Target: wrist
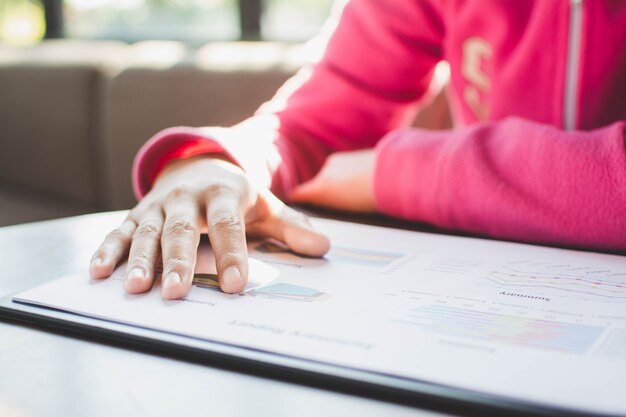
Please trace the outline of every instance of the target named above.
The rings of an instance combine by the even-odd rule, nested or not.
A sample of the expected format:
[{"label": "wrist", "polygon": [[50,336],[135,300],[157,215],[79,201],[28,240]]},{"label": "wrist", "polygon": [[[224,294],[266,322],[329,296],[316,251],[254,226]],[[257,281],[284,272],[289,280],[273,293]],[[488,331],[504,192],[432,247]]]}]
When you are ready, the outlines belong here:
[{"label": "wrist", "polygon": [[202,161],[213,160],[217,161],[217,160],[226,162],[226,163],[234,165],[228,157],[222,153],[204,153],[206,154],[196,155],[190,157],[174,159],[166,163],[162,169],[157,175],[154,182],[156,184],[162,177],[167,175],[172,172],[187,168],[190,166],[200,163]]}]

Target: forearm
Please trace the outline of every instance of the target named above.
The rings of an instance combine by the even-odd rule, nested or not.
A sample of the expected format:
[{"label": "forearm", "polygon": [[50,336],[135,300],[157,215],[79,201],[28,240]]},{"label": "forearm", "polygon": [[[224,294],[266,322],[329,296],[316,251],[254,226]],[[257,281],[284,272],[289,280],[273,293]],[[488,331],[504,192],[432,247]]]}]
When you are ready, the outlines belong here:
[{"label": "forearm", "polygon": [[377,205],[381,211],[394,216],[431,223],[443,228],[460,230],[500,238],[532,242],[615,250],[626,250],[626,162],[624,143],[625,122],[618,122],[603,128],[587,132],[566,132],[553,127],[516,118],[510,118],[497,122],[480,124],[454,131],[433,132],[418,130],[403,131],[391,134],[379,145],[374,184]]}]

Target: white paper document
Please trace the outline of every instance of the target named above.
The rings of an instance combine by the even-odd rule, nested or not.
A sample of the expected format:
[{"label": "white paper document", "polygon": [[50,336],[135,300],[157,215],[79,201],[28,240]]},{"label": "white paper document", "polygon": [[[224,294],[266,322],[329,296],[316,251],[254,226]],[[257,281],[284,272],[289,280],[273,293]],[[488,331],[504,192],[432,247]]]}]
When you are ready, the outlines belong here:
[{"label": "white paper document", "polygon": [[101,281],[90,280],[84,271],[14,296],[14,300],[127,324],[365,370],[438,383],[558,407],[626,416],[626,257],[477,239],[429,234],[315,219],[314,225],[330,237],[333,246],[324,259],[300,257],[271,242],[252,242],[249,246],[251,280],[244,293],[236,295],[223,294],[216,285],[214,259],[207,243],[201,246],[194,285],[185,300],[163,301],[158,285],[145,295],[127,295],[123,289],[123,268],[118,269],[111,278]]}]

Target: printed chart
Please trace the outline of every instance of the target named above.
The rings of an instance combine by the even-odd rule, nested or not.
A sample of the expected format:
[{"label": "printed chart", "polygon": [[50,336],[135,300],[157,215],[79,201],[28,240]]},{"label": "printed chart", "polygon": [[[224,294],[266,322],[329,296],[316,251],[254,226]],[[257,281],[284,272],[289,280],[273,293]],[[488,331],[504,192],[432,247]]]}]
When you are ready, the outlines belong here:
[{"label": "printed chart", "polygon": [[219,293],[214,256],[208,243],[199,248],[194,285],[187,297],[180,300],[164,300],[158,285],[146,294],[132,295],[123,292],[124,267],[120,267],[109,280],[91,280],[83,270],[14,296],[15,302],[47,307],[38,313],[66,311],[69,321],[95,318],[99,327],[129,325],[129,332],[137,328],[158,330],[165,339],[171,335],[190,336],[190,346],[197,348],[198,339],[233,346],[402,378],[452,386],[483,394],[593,414],[626,415],[626,287],[626,257],[477,239],[380,228],[318,219],[313,225],[330,238],[334,245],[324,258],[309,258],[297,255],[277,242],[249,242],[249,283],[241,295]]},{"label": "printed chart", "polygon": [[329,294],[317,290],[312,288],[285,283],[277,283],[248,291],[246,294],[252,296],[263,296],[271,298],[295,301],[304,301],[306,302],[323,301],[329,298]]},{"label": "printed chart", "polygon": [[430,305],[413,308],[404,318],[395,320],[394,322],[419,326],[421,329],[444,334],[527,347],[543,348],[580,353],[585,353],[603,332],[603,327],[529,318],[510,315],[485,312],[474,309],[470,309],[439,305]]},{"label": "printed chart", "polygon": [[486,279],[488,285],[509,289],[564,297],[581,299],[591,301],[626,301],[626,271],[599,270],[588,267],[564,264],[553,264],[542,262],[522,261],[506,263],[500,268],[489,273]]}]

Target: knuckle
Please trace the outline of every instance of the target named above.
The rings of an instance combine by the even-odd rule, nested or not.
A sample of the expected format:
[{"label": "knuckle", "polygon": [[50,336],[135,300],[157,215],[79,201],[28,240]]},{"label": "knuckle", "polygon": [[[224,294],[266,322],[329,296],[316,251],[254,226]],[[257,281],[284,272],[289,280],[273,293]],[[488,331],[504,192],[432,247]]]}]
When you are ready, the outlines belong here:
[{"label": "knuckle", "polygon": [[235,189],[232,185],[224,182],[220,182],[218,183],[214,183],[207,186],[206,189],[207,194],[212,198],[233,193]]},{"label": "knuckle", "polygon": [[197,227],[195,223],[191,220],[186,218],[176,218],[169,222],[166,227],[166,234],[171,235],[182,235],[195,234],[197,231]]},{"label": "knuckle", "polygon": [[149,222],[144,222],[140,224],[136,230],[134,235],[137,237],[148,237],[158,235],[160,232],[160,225],[156,222],[151,221]]},{"label": "knuckle", "polygon": [[170,192],[170,197],[173,199],[177,200],[182,198],[191,196],[193,194],[193,190],[192,189],[189,185],[185,184],[177,184]]},{"label": "knuckle", "polygon": [[243,227],[243,223],[241,219],[237,214],[229,212],[218,212],[213,214],[209,220],[211,227],[219,230],[225,232],[231,231],[236,232],[240,231]]},{"label": "knuckle", "polygon": [[153,259],[153,255],[144,252],[140,253],[134,254],[131,260],[131,263],[136,264],[142,265],[146,265],[152,263]]},{"label": "knuckle", "polygon": [[153,200],[152,201],[146,202],[145,205],[145,211],[148,212],[159,212],[163,209],[162,208],[161,202]]}]

